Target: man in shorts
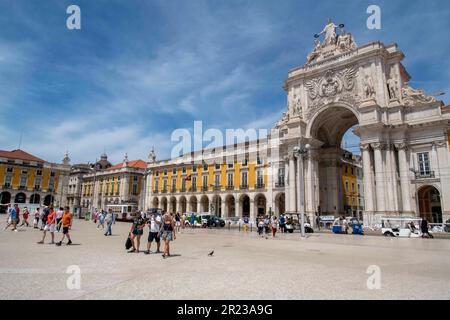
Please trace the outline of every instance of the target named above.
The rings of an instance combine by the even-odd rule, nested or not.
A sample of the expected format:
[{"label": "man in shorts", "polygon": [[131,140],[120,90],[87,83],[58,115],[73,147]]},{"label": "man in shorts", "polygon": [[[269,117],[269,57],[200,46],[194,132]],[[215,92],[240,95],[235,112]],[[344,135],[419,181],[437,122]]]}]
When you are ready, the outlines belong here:
[{"label": "man in shorts", "polygon": [[148,254],[150,254],[151,244],[154,240],[156,243],[157,249],[156,253],[160,253],[160,236],[161,222],[162,220],[160,215],[152,214],[152,215],[148,222],[147,223],[149,226],[149,234],[148,239],[147,250],[143,253]]},{"label": "man in shorts", "polygon": [[69,212],[69,207],[66,206],[64,210],[64,213],[61,219],[61,223],[63,228],[63,235],[60,242],[56,243],[57,246],[61,246],[62,242],[63,241],[66,236],[68,240],[67,245],[71,245],[72,243],[69,233],[69,231],[71,227],[73,219],[73,214]]},{"label": "man in shorts", "polygon": [[44,226],[44,231],[42,240],[37,243],[39,244],[43,244],[46,236],[47,231],[49,231],[51,235],[52,240],[50,244],[54,244],[54,234],[56,230],[56,213],[53,208],[52,205],[49,209],[49,213],[47,218],[45,228]]}]

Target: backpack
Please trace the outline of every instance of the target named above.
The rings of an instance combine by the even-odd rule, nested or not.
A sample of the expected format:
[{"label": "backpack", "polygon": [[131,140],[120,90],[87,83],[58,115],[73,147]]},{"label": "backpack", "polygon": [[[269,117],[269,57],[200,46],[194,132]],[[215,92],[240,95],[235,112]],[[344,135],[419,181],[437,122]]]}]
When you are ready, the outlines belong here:
[{"label": "backpack", "polygon": [[285,223],[285,219],[282,215],[279,220],[280,225],[281,224],[284,224]]}]

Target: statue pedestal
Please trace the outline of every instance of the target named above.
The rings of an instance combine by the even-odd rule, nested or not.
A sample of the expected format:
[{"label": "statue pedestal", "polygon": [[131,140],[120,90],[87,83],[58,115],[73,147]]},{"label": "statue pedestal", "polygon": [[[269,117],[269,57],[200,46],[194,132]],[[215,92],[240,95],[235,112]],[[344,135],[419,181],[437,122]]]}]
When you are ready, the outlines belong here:
[{"label": "statue pedestal", "polygon": [[363,100],[360,105],[359,109],[365,108],[378,106],[376,100],[374,98],[370,98],[370,99]]},{"label": "statue pedestal", "polygon": [[400,103],[399,99],[391,99],[389,102],[389,107],[395,107],[400,106]]}]

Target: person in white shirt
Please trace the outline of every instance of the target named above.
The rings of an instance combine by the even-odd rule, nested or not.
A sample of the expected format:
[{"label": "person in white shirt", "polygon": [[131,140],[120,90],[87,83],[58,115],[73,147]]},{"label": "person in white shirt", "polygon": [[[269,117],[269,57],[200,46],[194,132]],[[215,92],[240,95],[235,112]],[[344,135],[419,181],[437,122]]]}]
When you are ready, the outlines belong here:
[{"label": "person in white shirt", "polygon": [[162,220],[160,215],[152,214],[150,218],[147,223],[149,227],[149,234],[148,239],[147,250],[143,253],[148,254],[150,254],[151,244],[155,239],[156,243],[157,249],[156,253],[160,253],[160,236],[161,222]]}]

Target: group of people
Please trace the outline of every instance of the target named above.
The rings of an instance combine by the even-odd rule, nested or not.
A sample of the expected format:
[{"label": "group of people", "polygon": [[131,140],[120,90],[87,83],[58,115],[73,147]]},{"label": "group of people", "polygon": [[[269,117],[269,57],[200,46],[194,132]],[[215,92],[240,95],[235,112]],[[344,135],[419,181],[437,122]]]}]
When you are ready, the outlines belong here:
[{"label": "group of people", "polygon": [[[72,225],[73,216],[68,207],[63,208],[61,207],[56,211],[52,205],[44,207],[42,211],[38,207],[33,214],[34,218],[33,224],[33,228],[39,229],[39,221],[40,223],[40,230],[43,231],[43,236],[41,241],[37,242],[39,244],[43,244],[48,231],[51,236],[51,240],[50,244],[55,244],[60,246],[66,237],[68,240],[67,245],[73,244],[72,243],[69,232]],[[22,224],[19,225],[21,219],[20,215],[21,211],[19,206],[17,203],[13,205],[7,204],[8,219],[4,230],[7,230],[11,225],[13,231],[17,232],[19,227],[26,225],[26,227],[30,227],[28,220],[30,214],[27,207],[23,207],[22,219],[23,217]],[[60,241],[55,243],[55,232],[61,232],[61,227],[63,235]]]},{"label": "group of people", "polygon": [[[139,254],[141,238],[144,233],[145,228],[147,225],[149,229],[147,245],[147,250],[143,253],[148,254],[152,253],[151,246],[154,240],[156,243],[156,249],[155,253],[160,253],[160,245],[161,239],[164,243],[164,249],[162,257],[165,258],[170,256],[170,242],[176,239],[176,230],[179,229],[179,222],[182,218],[177,215],[167,213],[163,215],[156,213],[147,214],[138,212],[135,215],[129,234],[132,246],[128,252],[131,253],[135,252]],[[177,216],[181,219],[177,221]]]},{"label": "group of people", "polygon": [[[282,213],[279,218],[276,216],[269,217],[268,215],[264,216],[259,216],[257,219],[257,229],[258,235],[262,236],[272,233],[272,237],[275,237],[278,230],[282,233],[286,233],[286,224],[289,223],[289,217],[287,217]],[[244,218],[244,226],[249,222]]]},{"label": "group of people", "polygon": [[[107,210],[109,211],[101,210],[100,212],[96,211],[93,212],[92,219],[95,224],[98,220],[97,228],[99,230],[100,228],[105,231],[104,235],[107,236],[111,236],[112,234],[112,225],[115,224],[116,219],[116,215],[112,210],[112,209]],[[106,231],[105,228],[105,222],[106,224]]]}]

